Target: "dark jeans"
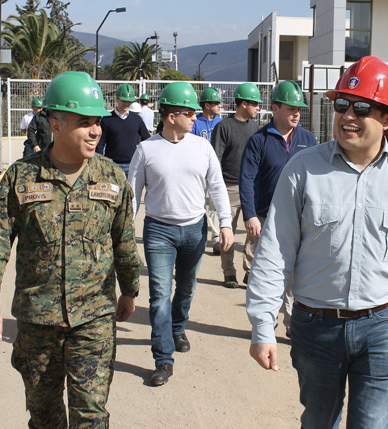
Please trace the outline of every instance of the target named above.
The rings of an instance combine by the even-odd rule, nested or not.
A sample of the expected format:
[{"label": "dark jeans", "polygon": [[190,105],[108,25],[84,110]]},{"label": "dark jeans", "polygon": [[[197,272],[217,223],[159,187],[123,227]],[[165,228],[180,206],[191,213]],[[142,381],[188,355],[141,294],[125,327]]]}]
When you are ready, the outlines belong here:
[{"label": "dark jeans", "polygon": [[346,380],[349,384],[349,397],[347,423],[347,429],[388,429],[388,308],[357,319],[344,319],[309,311],[294,304],[291,322],[291,354],[293,365],[298,372],[300,388],[300,401],[306,407],[301,419],[303,429],[330,429],[338,427],[345,394]]}]

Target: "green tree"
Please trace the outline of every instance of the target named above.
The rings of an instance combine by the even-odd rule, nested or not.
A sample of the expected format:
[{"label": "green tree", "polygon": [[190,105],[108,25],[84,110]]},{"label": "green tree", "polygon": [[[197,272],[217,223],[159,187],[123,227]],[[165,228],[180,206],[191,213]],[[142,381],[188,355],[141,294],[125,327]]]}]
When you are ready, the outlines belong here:
[{"label": "green tree", "polygon": [[13,63],[3,65],[3,70],[9,75],[20,78],[51,78],[61,72],[68,70],[77,70],[88,71],[86,63],[82,58],[86,52],[95,50],[92,48],[85,48],[79,49],[77,45],[70,43],[66,38],[66,30],[60,31],[56,25],[49,21],[46,12],[42,9],[35,13],[24,14],[20,17],[14,16],[10,16],[3,24],[4,30],[1,34],[7,48],[12,49],[13,57]]},{"label": "green tree", "polygon": [[36,13],[39,7],[40,2],[38,1],[40,0],[27,0],[26,5],[22,7],[20,7],[17,5],[16,4],[16,9],[19,15],[20,16],[21,16],[27,13]]},{"label": "green tree", "polygon": [[198,81],[204,81],[206,80],[205,77],[202,72],[198,73],[198,69],[193,76],[193,80]]},{"label": "green tree", "polygon": [[162,80],[166,80],[183,81],[189,81],[192,79],[187,75],[186,75],[181,72],[174,69],[168,69],[163,75]]},{"label": "green tree", "polygon": [[[141,75],[145,79],[155,79],[157,75],[157,64],[152,61],[152,55],[156,53],[156,45],[151,45],[145,44],[144,46],[137,43],[132,43],[131,41],[130,46],[120,46],[116,45],[114,51],[114,56],[111,71],[116,79],[129,80],[136,80]],[[166,63],[159,63],[159,72],[162,76],[169,67]]]}]

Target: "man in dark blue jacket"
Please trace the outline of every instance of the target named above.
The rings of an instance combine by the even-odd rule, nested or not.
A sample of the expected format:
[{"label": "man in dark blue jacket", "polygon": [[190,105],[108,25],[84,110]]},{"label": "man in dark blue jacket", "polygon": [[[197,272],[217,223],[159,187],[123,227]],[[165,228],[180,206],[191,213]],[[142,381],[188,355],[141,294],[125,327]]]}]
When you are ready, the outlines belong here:
[{"label": "man in dark blue jacket", "polygon": [[[259,236],[269,208],[278,179],[285,165],[294,154],[308,147],[315,146],[317,142],[313,134],[303,129],[299,123],[301,107],[308,107],[303,101],[303,94],[299,86],[294,81],[285,81],[278,84],[273,90],[271,94],[273,117],[270,123],[263,127],[250,137],[242,155],[239,182],[240,197],[245,225],[248,235],[256,237],[255,248],[257,245]],[[289,326],[293,300],[290,290],[292,278],[286,290],[283,308],[284,316],[284,324],[286,328],[286,335],[290,336]],[[247,283],[248,275],[243,281]]]},{"label": "man in dark blue jacket", "polygon": [[117,106],[115,110],[111,112],[111,116],[103,118],[101,122],[102,134],[95,152],[102,154],[110,158],[119,166],[120,166],[128,178],[129,165],[138,144],[142,141],[148,139],[150,135],[141,117],[135,113],[128,111],[132,102],[136,101],[133,87],[129,84],[121,84],[116,91],[116,98]]}]

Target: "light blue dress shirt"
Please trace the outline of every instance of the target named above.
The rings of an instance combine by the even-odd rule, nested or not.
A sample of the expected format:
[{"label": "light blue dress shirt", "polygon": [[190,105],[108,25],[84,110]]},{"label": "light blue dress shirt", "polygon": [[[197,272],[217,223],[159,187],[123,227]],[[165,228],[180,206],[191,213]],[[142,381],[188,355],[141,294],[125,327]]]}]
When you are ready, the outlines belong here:
[{"label": "light blue dress shirt", "polygon": [[252,265],[247,292],[247,312],[253,327],[251,343],[275,343],[274,327],[279,309],[282,303],[282,295],[293,266],[295,266],[293,292],[295,299],[308,306],[318,308],[343,308],[353,310],[372,308],[388,302],[388,173],[387,144],[384,138],[383,149],[379,157],[362,172],[346,157],[337,141],[332,141],[300,152],[293,157],[285,167],[278,182]]}]

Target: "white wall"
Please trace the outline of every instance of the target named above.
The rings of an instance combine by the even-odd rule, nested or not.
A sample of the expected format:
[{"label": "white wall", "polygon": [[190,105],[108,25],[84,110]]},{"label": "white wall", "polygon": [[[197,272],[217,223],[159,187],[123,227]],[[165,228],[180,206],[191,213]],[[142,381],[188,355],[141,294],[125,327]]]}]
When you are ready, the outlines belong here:
[{"label": "white wall", "polygon": [[345,56],[345,30],[346,8],[346,0],[310,0],[310,7],[315,6],[316,16],[316,25],[314,37],[309,40],[309,63],[314,64],[343,65]]},{"label": "white wall", "polygon": [[387,0],[373,0],[372,7],[372,23],[371,46],[371,55],[378,57],[385,62],[388,62],[388,22],[387,18],[388,14],[388,5]]}]

